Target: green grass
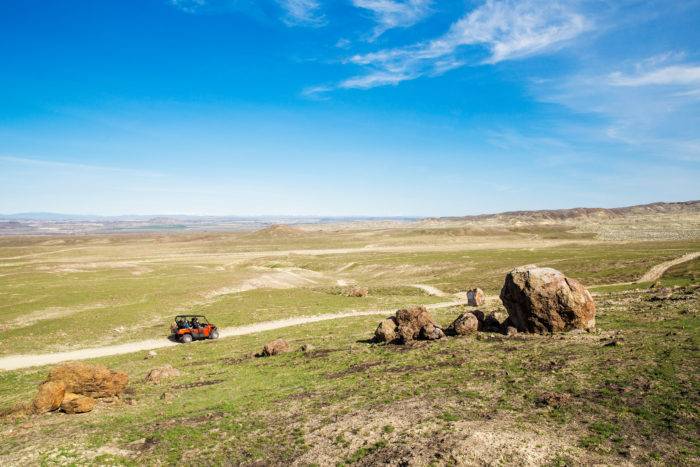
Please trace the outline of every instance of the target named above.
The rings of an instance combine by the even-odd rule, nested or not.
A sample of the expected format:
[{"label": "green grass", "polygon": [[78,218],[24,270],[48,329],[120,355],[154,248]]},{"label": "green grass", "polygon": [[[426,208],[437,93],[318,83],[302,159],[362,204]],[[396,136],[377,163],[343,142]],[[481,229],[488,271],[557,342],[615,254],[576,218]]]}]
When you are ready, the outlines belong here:
[{"label": "green grass", "polygon": [[[344,319],[230,339],[164,349],[152,360],[144,360],[138,355],[115,356],[97,361],[130,373],[135,405],[101,406],[100,411],[77,417],[54,415],[33,422],[38,449],[47,456],[59,448],[79,462],[86,441],[96,449],[104,445],[122,448],[139,439],[150,439],[153,447],[134,458],[111,457],[109,462],[140,463],[187,461],[194,451],[199,463],[244,463],[259,460],[287,464],[310,449],[307,439],[311,427],[329,426],[351,414],[397,407],[396,416],[403,417],[402,404],[414,400],[439,401],[436,419],[460,430],[460,424],[489,418],[538,428],[542,433],[578,433],[577,447],[611,461],[622,461],[630,444],[665,463],[685,464],[697,456],[698,396],[699,332],[697,314],[682,313],[688,307],[697,309],[698,291],[686,300],[648,302],[643,293],[633,295],[634,301],[607,295],[600,299],[598,326],[605,332],[616,330],[625,337],[624,346],[604,347],[598,335],[570,336],[564,339],[547,338],[505,339],[452,338],[404,351],[398,347],[366,344],[377,318]],[[370,462],[387,449],[396,437],[411,437],[406,430],[380,421],[375,435],[355,449],[348,440],[362,438],[362,431],[347,431],[331,439],[343,463]],[[46,373],[45,369],[5,372],[0,383],[0,399],[5,407],[29,398]],[[298,351],[272,358],[255,358],[250,355],[275,336],[289,339],[295,349],[307,341],[318,349],[309,355]],[[148,369],[168,363],[182,370],[183,377],[155,386],[142,382]],[[534,400],[545,391],[571,395],[571,400],[559,407],[540,407]],[[28,439],[11,435],[0,449],[0,456],[8,455]],[[456,314],[454,310],[435,314],[446,325]],[[159,398],[165,391],[174,394],[174,401],[166,404]],[[51,431],[51,442],[44,443],[41,433]]]}]

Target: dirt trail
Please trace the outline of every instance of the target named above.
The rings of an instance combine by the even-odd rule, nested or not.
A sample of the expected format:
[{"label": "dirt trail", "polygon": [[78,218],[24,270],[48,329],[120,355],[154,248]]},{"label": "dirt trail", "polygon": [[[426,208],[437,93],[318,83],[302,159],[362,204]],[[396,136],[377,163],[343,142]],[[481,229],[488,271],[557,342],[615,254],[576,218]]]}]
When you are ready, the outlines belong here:
[{"label": "dirt trail", "polygon": [[666,271],[672,267],[692,260],[700,257],[700,252],[692,252],[676,259],[661,263],[653,267],[640,278],[635,283],[649,282],[653,282],[661,278],[661,277]]},{"label": "dirt trail", "polygon": [[422,284],[414,284],[410,286],[412,287],[420,289],[424,291],[431,296],[444,297],[450,296],[450,294],[444,292],[436,287],[428,285]]},{"label": "dirt trail", "polygon": [[[45,354],[29,355],[15,355],[0,358],[0,370],[10,370],[58,363],[68,361],[88,359],[125,354],[181,345],[164,338],[160,338],[116,345]],[[369,310],[367,311],[350,311],[312,316],[302,316],[235,327],[223,328],[219,330],[221,338],[238,336],[329,320],[345,318],[379,315],[391,315],[393,310]],[[429,309],[436,309],[465,304],[464,300],[425,305]]]}]

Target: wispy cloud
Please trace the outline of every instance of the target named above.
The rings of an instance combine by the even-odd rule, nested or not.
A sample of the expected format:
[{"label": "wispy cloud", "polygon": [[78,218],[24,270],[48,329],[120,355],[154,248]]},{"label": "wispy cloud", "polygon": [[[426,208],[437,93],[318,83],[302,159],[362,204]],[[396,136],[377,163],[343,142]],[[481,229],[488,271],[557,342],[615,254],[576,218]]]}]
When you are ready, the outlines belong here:
[{"label": "wispy cloud", "polygon": [[[470,64],[493,64],[506,60],[516,59],[547,52],[563,46],[568,41],[576,37],[590,27],[589,20],[563,3],[539,0],[489,0],[453,24],[447,32],[438,38],[401,48],[387,49],[351,57],[348,62],[364,67],[369,71],[364,75],[350,78],[340,83],[337,87],[366,89],[372,87],[393,84],[427,75],[434,76]],[[464,52],[470,46],[470,57]]]},{"label": "wispy cloud", "polygon": [[321,4],[316,0],[279,0],[280,6],[285,10],[286,14],[283,20],[288,26],[295,26],[299,25],[310,26],[322,26],[326,24],[326,20],[321,11]]},{"label": "wispy cloud", "polygon": [[679,85],[683,86],[690,85],[695,85],[700,86],[700,66],[696,65],[671,65],[635,74],[624,74],[620,72],[614,72],[609,76],[610,84],[617,86],[638,86],[661,85]]},{"label": "wispy cloud", "polygon": [[140,170],[110,166],[97,165],[48,160],[4,155],[0,155],[0,163],[38,167],[49,169],[68,169],[74,171],[106,172],[133,176],[154,178],[163,177],[162,173]]},{"label": "wispy cloud", "polygon": [[558,81],[550,81],[543,84],[533,83],[533,91],[541,100],[561,104],[579,113],[594,115],[598,123],[590,125],[591,138],[627,146],[636,154],[653,156],[682,161],[700,161],[700,145],[696,134],[700,123],[700,65],[681,61],[686,57],[684,53],[670,52],[663,54],[615,65],[616,71],[588,69]]},{"label": "wispy cloud", "polygon": [[377,24],[373,32],[372,39],[375,39],[390,29],[410,27],[419,22],[431,13],[432,0],[352,0],[353,5],[358,8],[368,10],[372,13]]},{"label": "wispy cloud", "polygon": [[229,12],[239,12],[263,20],[269,19],[272,15],[271,11],[282,9],[281,21],[288,26],[322,26],[326,24],[325,18],[321,12],[321,3],[317,0],[169,0],[170,4],[181,11],[192,14],[213,14]]}]

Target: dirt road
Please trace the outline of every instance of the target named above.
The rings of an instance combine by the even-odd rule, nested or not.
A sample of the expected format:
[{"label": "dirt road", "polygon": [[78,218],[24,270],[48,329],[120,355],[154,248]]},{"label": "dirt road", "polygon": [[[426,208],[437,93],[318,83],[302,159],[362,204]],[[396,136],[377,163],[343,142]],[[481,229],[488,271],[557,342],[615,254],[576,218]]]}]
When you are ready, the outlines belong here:
[{"label": "dirt road", "polygon": [[[58,363],[68,361],[81,360],[125,354],[180,345],[165,338],[161,338],[116,345],[45,354],[29,355],[17,355],[0,358],[0,370],[11,370]],[[336,319],[377,315],[391,315],[394,310],[369,310],[367,311],[351,311],[313,316],[305,316],[258,323],[242,326],[219,329],[221,338],[233,337],[317,322]],[[429,309],[437,309],[464,304],[464,300],[455,301],[425,305]]]},{"label": "dirt road", "polygon": [[693,252],[678,258],[657,265],[653,267],[642,276],[641,278],[636,281],[637,283],[648,282],[653,282],[661,278],[662,275],[670,268],[679,264],[690,261],[699,257],[700,257],[700,252]]}]

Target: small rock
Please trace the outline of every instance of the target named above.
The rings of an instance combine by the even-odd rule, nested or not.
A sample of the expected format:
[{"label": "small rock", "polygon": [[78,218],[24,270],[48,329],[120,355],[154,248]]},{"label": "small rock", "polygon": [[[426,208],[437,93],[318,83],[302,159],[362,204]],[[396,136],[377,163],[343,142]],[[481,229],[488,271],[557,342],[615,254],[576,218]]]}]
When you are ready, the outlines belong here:
[{"label": "small rock", "polygon": [[518,329],[512,326],[507,326],[506,331],[506,333],[505,333],[507,337],[512,337],[517,335],[518,333]]},{"label": "small rock", "polygon": [[315,346],[311,344],[306,343],[301,346],[301,351],[305,353],[311,352],[311,351],[315,350]]},{"label": "small rock", "polygon": [[476,306],[481,306],[485,304],[485,294],[482,289],[478,288],[474,288],[467,292],[467,297],[468,305],[478,307]]},{"label": "small rock", "polygon": [[73,414],[86,413],[92,411],[96,404],[96,400],[91,397],[71,393],[67,393],[64,398],[61,404],[61,409],[68,414]]},{"label": "small rock", "polygon": [[160,383],[162,379],[167,379],[181,376],[181,372],[170,365],[164,365],[164,366],[152,369],[148,373],[145,378],[145,381],[156,384]]},{"label": "small rock", "polygon": [[290,347],[288,342],[283,339],[277,339],[266,343],[262,351],[261,356],[272,356],[288,352],[290,351]]},{"label": "small rock", "polygon": [[353,287],[346,291],[346,296],[350,297],[354,297],[358,298],[365,297],[368,295],[368,289],[364,287]]},{"label": "small rock", "polygon": [[156,351],[150,350],[146,355],[144,359],[151,359],[157,356],[158,355]]}]

